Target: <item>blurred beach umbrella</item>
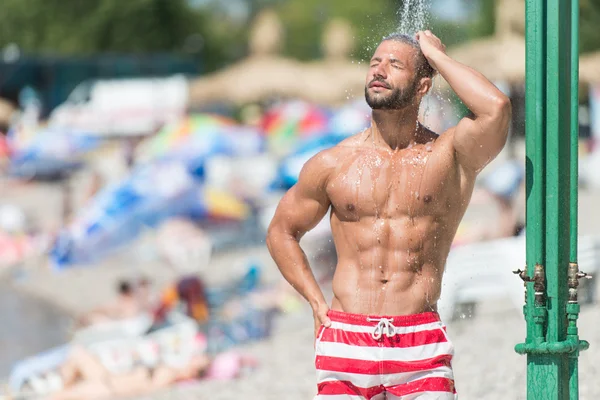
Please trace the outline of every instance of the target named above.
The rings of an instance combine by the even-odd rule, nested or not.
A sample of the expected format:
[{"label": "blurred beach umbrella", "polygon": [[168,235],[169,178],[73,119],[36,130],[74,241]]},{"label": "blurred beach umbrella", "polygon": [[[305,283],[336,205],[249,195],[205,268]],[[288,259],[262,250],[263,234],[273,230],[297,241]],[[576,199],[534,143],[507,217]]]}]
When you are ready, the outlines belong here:
[{"label": "blurred beach umbrella", "polygon": [[457,46],[448,50],[449,55],[458,61],[467,65],[479,71],[489,79],[493,81],[505,81],[511,83],[520,83],[524,82],[525,76],[525,41],[524,37],[514,34],[505,34],[471,41],[463,45]]},{"label": "blurred beach umbrella", "polygon": [[328,112],[327,120],[324,127],[319,128],[318,134],[297,137],[290,150],[289,154],[282,159],[279,166],[277,179],[279,184],[286,188],[293,186],[297,182],[300,171],[305,163],[312,157],[321,151],[336,145],[346,138],[360,132],[369,127],[370,123],[370,114],[371,110],[364,100],[350,102],[336,109],[333,109]]},{"label": "blurred beach umbrella", "polygon": [[303,140],[310,138],[324,135],[328,130],[328,125],[329,119],[326,111],[312,104],[300,101],[293,101],[280,104],[273,107],[266,112],[260,123],[261,130],[264,132],[267,138],[267,146],[270,151],[280,156],[288,154]]},{"label": "blurred beach umbrella", "polygon": [[144,166],[135,170],[126,180],[99,193],[75,220],[71,226],[60,234],[51,252],[51,259],[57,268],[92,262],[120,248],[133,240],[145,229],[154,227],[171,217],[182,216],[198,220],[207,219],[219,219],[244,220],[250,212],[246,204],[229,194],[205,186],[192,176],[183,163],[172,160]]},{"label": "blurred beach umbrella", "polygon": [[[33,159],[35,158],[46,159],[50,158],[64,160],[71,160],[85,153],[94,149],[100,144],[100,140],[83,132],[49,128],[40,128],[30,133],[24,133],[27,129],[23,127],[16,127],[9,131],[9,136],[13,146],[14,158]],[[29,137],[24,141],[20,141],[19,137],[23,134]]]},{"label": "blurred beach umbrella", "polygon": [[20,140],[19,136],[24,133],[22,128],[15,128],[9,134],[11,138],[11,144],[16,144],[11,148],[12,153],[8,171],[9,175],[17,178],[26,179],[52,180],[65,178],[72,172],[80,168],[84,163],[79,159],[86,153],[97,148],[100,143],[99,139],[78,132],[45,128],[35,131],[27,140]]},{"label": "blurred beach umbrella", "polygon": [[241,125],[227,126],[210,128],[196,132],[178,146],[163,154],[159,159],[175,159],[183,161],[188,167],[193,172],[200,177],[202,176],[201,169],[208,157],[223,155],[235,157],[256,155],[264,151],[264,137],[260,130],[255,128]]},{"label": "blurred beach umbrella", "polygon": [[[449,55],[461,62],[477,70],[493,81],[504,81],[512,84],[523,83],[525,79],[525,9],[523,0],[497,0],[495,7],[495,13],[496,17],[495,26],[496,31],[494,36],[471,41],[462,45],[448,49]],[[598,72],[600,67],[600,53],[593,55],[586,55],[581,57],[580,74],[580,82],[585,83],[600,82],[600,76]]]},{"label": "blurred beach umbrella", "polygon": [[347,23],[337,20],[330,21],[324,32],[323,44],[324,60],[306,63],[280,56],[283,40],[283,27],[277,15],[271,10],[260,12],[252,29],[249,41],[250,55],[245,59],[220,71],[206,75],[192,81],[190,87],[190,103],[195,107],[213,103],[228,103],[238,105],[244,105],[276,98],[299,99],[324,105],[338,105],[346,101],[353,95],[363,95],[367,65],[352,62],[348,57],[353,46],[352,33]]},{"label": "blurred beach umbrella", "polygon": [[[475,69],[492,81],[502,81],[512,84],[525,83],[525,60],[526,50],[524,37],[511,34],[504,36],[497,36],[471,41],[463,45],[457,46],[448,50],[449,55],[458,61]],[[580,56],[580,83],[584,84],[600,82],[600,52]],[[443,85],[448,86],[444,80]]]},{"label": "blurred beach umbrella", "polygon": [[[236,157],[257,155],[263,152],[265,139],[263,134],[257,128],[231,123],[229,119],[199,116],[180,124],[181,130],[186,134],[176,133],[178,139],[174,140],[165,139],[149,143],[147,147],[140,148],[139,159],[142,163],[147,162],[155,162],[159,160],[176,160],[184,163],[189,171],[197,178],[204,178],[205,164],[210,157],[223,155]],[[165,138],[169,137],[165,134]]]},{"label": "blurred beach umbrella", "polygon": [[157,134],[143,143],[140,147],[137,154],[138,158],[148,160],[156,157],[176,148],[180,147],[189,141],[190,136],[196,135],[200,135],[204,132],[212,130],[219,127],[236,125],[235,121],[226,117],[214,114],[193,114],[187,116],[180,120],[167,125],[160,130]]},{"label": "blurred beach umbrella", "polygon": [[[495,31],[493,36],[473,40],[461,45],[448,49],[448,54],[457,60],[475,69],[493,81],[502,81],[512,84],[525,82],[525,9],[523,0],[496,0],[495,5]],[[448,84],[444,81],[444,85]]]}]

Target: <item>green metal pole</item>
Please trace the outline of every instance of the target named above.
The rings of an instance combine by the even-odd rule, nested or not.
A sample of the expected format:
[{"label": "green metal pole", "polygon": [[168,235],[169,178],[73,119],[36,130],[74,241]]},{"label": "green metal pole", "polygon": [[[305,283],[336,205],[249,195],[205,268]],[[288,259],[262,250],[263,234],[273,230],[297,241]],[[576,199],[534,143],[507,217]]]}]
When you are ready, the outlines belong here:
[{"label": "green metal pole", "polygon": [[[526,238],[526,268],[529,279],[533,281],[536,265],[540,270],[545,263],[545,170],[545,103],[546,99],[545,74],[545,38],[545,7],[544,0],[527,0],[526,5],[526,168],[526,189],[527,193],[526,214],[527,233]],[[526,303],[524,307],[524,313],[527,324],[526,345],[540,344],[545,341],[545,325],[546,311],[543,297],[534,295],[534,283],[530,281],[526,285]],[[527,394],[529,400],[545,399],[545,372],[543,367],[546,356],[528,353],[527,358]]]},{"label": "green metal pole", "polygon": [[[546,126],[546,264],[548,321],[546,339],[549,343],[566,341],[566,308],[568,292],[568,273],[570,244],[570,165],[571,91],[571,2],[562,0],[547,0],[547,37]],[[569,383],[568,354],[554,354],[549,356],[550,362],[547,384],[551,389],[548,400],[561,400],[569,398]]]},{"label": "green metal pole", "polygon": [[570,208],[570,262],[577,262],[578,224],[578,161],[579,119],[578,121],[579,109],[578,105],[579,99],[579,14],[579,0],[571,0],[571,51],[570,55],[571,77],[571,119],[570,124],[571,148],[570,155],[571,164],[570,187],[571,201]]},{"label": "green metal pole", "polygon": [[[570,138],[571,142],[570,151],[570,247],[569,288],[569,300],[567,306],[567,316],[568,320],[567,337],[572,341],[578,343],[579,339],[577,324],[579,313],[579,305],[577,301],[578,271],[577,260],[578,244],[578,161],[579,139],[579,111],[578,107],[579,99],[579,0],[571,0],[571,47],[570,56],[571,78],[571,109]],[[578,372],[578,363],[579,349],[569,355],[569,399],[574,400],[579,399]]]},{"label": "green metal pole", "polygon": [[527,337],[525,343],[515,345],[516,352],[528,355],[527,400],[578,400],[578,353],[588,348],[589,343],[579,340],[577,325],[579,306],[577,299],[578,279],[586,274],[579,273],[577,262],[578,92],[578,37],[579,7],[578,0],[526,0],[526,48],[527,53],[526,94],[527,196],[527,272],[520,275],[526,282],[527,294],[524,312],[527,323]]},{"label": "green metal pole", "polygon": [[526,6],[527,88],[526,106],[527,180],[527,255],[527,296],[524,311],[527,324],[527,343],[516,345],[517,352],[528,355],[528,400],[552,400],[577,399],[577,358],[580,350],[587,348],[588,343],[579,341],[576,324],[579,308],[576,297],[578,274],[576,261],[577,249],[577,156],[577,120],[577,57],[578,41],[576,32],[578,23],[578,4],[560,0],[527,0]]}]

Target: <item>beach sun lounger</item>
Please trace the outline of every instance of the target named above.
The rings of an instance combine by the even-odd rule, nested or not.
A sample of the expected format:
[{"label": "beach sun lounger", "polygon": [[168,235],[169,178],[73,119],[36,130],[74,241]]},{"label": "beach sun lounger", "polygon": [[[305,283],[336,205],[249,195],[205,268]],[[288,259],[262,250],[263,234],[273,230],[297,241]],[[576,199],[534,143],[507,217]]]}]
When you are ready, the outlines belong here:
[{"label": "beach sun lounger", "polygon": [[[524,300],[524,291],[523,282],[511,272],[518,269],[524,269],[526,262],[525,252],[526,248],[525,236],[509,238],[469,244],[455,247],[451,250],[447,260],[441,296],[438,306],[439,312],[443,320],[449,321],[460,316],[462,309],[471,308],[478,303],[489,300],[508,300],[520,313]],[[600,262],[600,237],[592,236],[580,237],[578,249],[578,262],[581,270],[593,275],[597,272]],[[593,280],[581,280],[579,290],[579,301],[583,304],[588,304],[594,302],[595,284]]]}]

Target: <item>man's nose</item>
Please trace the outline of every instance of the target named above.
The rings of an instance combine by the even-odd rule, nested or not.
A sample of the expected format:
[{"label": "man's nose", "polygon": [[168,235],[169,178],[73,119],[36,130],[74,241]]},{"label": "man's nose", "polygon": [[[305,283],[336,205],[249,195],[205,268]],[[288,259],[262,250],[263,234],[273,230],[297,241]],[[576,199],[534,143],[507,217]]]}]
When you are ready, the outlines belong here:
[{"label": "man's nose", "polygon": [[374,73],[374,77],[377,78],[386,79],[387,77],[387,73],[386,69],[383,65],[383,62],[375,67]]}]

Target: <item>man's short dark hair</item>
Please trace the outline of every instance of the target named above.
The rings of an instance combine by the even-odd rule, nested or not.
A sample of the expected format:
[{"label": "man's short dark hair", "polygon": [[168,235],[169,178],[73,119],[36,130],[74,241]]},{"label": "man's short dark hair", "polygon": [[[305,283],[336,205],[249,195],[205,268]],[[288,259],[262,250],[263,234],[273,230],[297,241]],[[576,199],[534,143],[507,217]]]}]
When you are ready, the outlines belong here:
[{"label": "man's short dark hair", "polygon": [[382,39],[382,42],[390,40],[402,43],[409,45],[417,50],[417,71],[416,73],[418,78],[428,77],[431,78],[435,75],[435,71],[428,62],[422,52],[419,44],[417,40],[409,35],[398,33],[392,33]]}]

